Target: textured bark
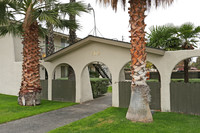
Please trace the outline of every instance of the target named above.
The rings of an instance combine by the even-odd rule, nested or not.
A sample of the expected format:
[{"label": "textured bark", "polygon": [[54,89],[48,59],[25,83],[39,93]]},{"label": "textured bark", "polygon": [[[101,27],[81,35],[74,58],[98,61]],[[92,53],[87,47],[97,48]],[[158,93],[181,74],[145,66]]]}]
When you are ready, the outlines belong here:
[{"label": "textured bark", "polygon": [[131,74],[132,78],[131,91],[131,98],[129,108],[127,113],[126,118],[134,122],[152,122],[153,120],[149,106],[150,97],[149,90],[150,90],[148,86],[145,81],[146,81],[146,72],[145,68],[146,64],[145,39],[145,32],[144,30],[146,25],[144,23],[145,16],[144,14],[146,10],[146,1],[144,0],[129,0],[130,6],[129,10],[131,31],[130,29],[131,37],[131,47],[130,51],[131,55]]},{"label": "textured bark", "polygon": [[[46,40],[46,48],[47,46],[46,51],[46,55],[49,56],[54,53],[55,49],[54,44],[54,36],[53,25],[47,22],[47,26],[48,32]],[[45,4],[47,5],[51,5],[51,2],[47,0],[46,2],[45,0]],[[51,7],[50,6],[46,6],[46,10],[51,10]]]},{"label": "textured bark", "polygon": [[75,78],[75,74],[73,68],[70,66],[68,66],[68,78],[69,80],[73,80],[74,82]]},{"label": "textured bark", "polygon": [[189,59],[185,59],[187,60],[184,60],[184,82],[187,83],[189,82],[189,75],[188,71],[189,67],[188,69]]},{"label": "textured bark", "polygon": [[[69,43],[70,45],[75,43],[77,41],[76,37],[77,38],[76,34],[76,30],[72,29],[69,29]],[[74,15],[70,15],[70,20],[75,20],[75,16]],[[76,0],[70,0],[70,3],[76,2]]]},{"label": "textured bark", "polygon": [[54,44],[54,36],[53,25],[48,23],[47,25],[48,29],[48,39],[46,43],[47,43],[47,56],[48,56],[54,53],[55,49]]},{"label": "textured bark", "polygon": [[38,23],[36,22],[32,22],[29,27],[27,25],[23,27],[24,31],[23,40],[22,42],[23,46],[23,55],[22,74],[22,78],[21,87],[19,93],[18,102],[20,105],[27,106],[34,106],[38,104],[40,104],[40,97],[41,89],[40,82],[39,67],[40,51],[39,53],[40,47],[39,49],[38,30]]},{"label": "textured bark", "polygon": [[[188,65],[189,63],[189,59],[185,59],[184,62],[184,82],[187,83],[189,82],[189,75],[188,71],[189,69]],[[195,48],[191,45],[192,44],[188,45],[187,40],[182,47],[184,50],[190,50]]]}]

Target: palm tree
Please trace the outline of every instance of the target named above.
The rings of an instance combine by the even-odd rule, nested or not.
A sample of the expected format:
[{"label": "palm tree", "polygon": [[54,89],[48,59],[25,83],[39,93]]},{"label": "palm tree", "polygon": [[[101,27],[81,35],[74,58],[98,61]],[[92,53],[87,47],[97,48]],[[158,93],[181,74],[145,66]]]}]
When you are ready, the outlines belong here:
[{"label": "palm tree", "polygon": [[[69,29],[69,43],[70,45],[76,42],[77,41],[76,37],[77,39],[76,34],[76,30],[74,29]],[[75,15],[70,15],[70,20],[76,21],[75,20]],[[76,0],[70,0],[70,3],[72,3],[76,2]]]},{"label": "palm tree", "polygon": [[[47,22],[54,25],[55,27],[60,29],[64,29],[70,25],[73,25],[76,29],[77,24],[65,19],[61,19],[60,15],[68,11],[69,10],[67,4],[60,4],[58,1],[55,5],[54,4],[55,8],[51,10],[46,10],[46,8],[51,7],[51,5],[47,5],[41,0],[40,1],[36,0],[2,0],[0,3],[0,36],[4,36],[9,33],[13,33],[13,35],[19,35],[23,37],[22,41],[23,47],[23,55],[22,72],[22,76],[21,87],[19,93],[18,102],[20,105],[27,106],[40,105],[40,97],[41,89],[40,82],[39,67],[40,53],[39,42],[38,38],[44,31],[39,24],[39,22]],[[15,15],[19,15],[19,14],[23,16],[18,22]],[[73,14],[76,14],[76,11],[73,11]]]},{"label": "palm tree", "polygon": [[[152,122],[153,120],[151,112],[149,107],[150,97],[149,90],[150,90],[147,84],[146,83],[146,72],[145,68],[146,60],[145,43],[146,45],[145,38],[145,30],[144,32],[145,26],[146,26],[144,22],[145,16],[145,11],[149,8],[151,7],[151,2],[154,2],[156,7],[162,5],[169,5],[174,1],[172,0],[129,0],[129,3],[130,7],[128,8],[130,17],[130,21],[129,21],[131,29],[130,31],[131,37],[130,35],[131,41],[131,47],[130,51],[131,55],[131,73],[132,78],[131,91],[131,96],[130,103],[128,111],[126,115],[126,118],[132,121],[145,122]],[[118,0],[99,0],[99,1],[104,3],[105,4],[111,4],[112,8],[116,11],[117,10],[117,6]],[[125,10],[126,0],[121,0],[122,3]]]},{"label": "palm tree", "polygon": [[[172,25],[168,25],[153,27],[150,29],[150,33],[148,35],[148,39],[147,46],[153,47],[155,48],[159,48],[167,50],[178,50],[182,49],[185,50],[194,49],[198,40],[195,39],[199,37],[200,30],[200,26],[196,27],[192,24],[190,23],[186,23],[178,27],[176,27]],[[191,59],[185,59],[184,62],[184,81],[186,84],[189,80],[188,69],[188,65]]]},{"label": "palm tree", "polygon": [[[200,26],[196,27],[191,23],[185,23],[181,25],[178,29],[178,38],[179,36],[182,42],[181,48],[185,50],[195,49],[193,48],[195,47],[197,42],[199,41],[195,39],[198,38],[199,38],[200,28]],[[189,69],[188,65],[190,61],[190,59],[185,59],[184,62],[184,82],[187,83],[189,82],[189,78],[188,69]]]},{"label": "palm tree", "polygon": [[[71,19],[72,16],[79,15],[80,12],[86,12],[86,10],[84,6],[78,2],[71,3],[71,0],[70,3],[64,4],[60,4],[60,8],[61,10],[60,10],[62,14],[65,18],[66,14],[68,14],[70,18],[68,22],[71,22],[69,23],[68,24],[69,31],[73,32],[71,33],[74,34],[75,34],[75,32],[78,27],[75,27],[74,25],[76,21],[74,20],[76,19]],[[47,56],[48,56],[54,53],[55,48],[54,45],[54,25],[49,23],[48,21],[47,23],[48,35],[46,37],[47,54]],[[47,0],[45,1],[47,6],[46,5],[46,10],[51,10],[56,7],[55,6],[56,1],[52,0]],[[67,6],[67,10],[62,10],[64,9],[66,9]],[[70,36],[69,39],[70,41]]]},{"label": "palm tree", "polygon": [[172,51],[170,50],[176,50],[180,49],[181,40],[177,37],[177,32],[178,28],[171,24],[167,24],[169,25],[157,26],[152,26],[150,29],[150,33],[146,33],[148,34],[147,38],[147,42],[146,46],[156,48]]},{"label": "palm tree", "polygon": [[[46,36],[46,55],[48,56],[54,53],[55,48],[54,45],[54,36],[53,25],[51,23],[47,22],[46,24],[48,32],[48,34]],[[53,5],[53,1],[49,0],[46,0],[45,3],[47,6],[46,5],[46,10],[51,10],[51,8],[54,8],[47,5]]]}]

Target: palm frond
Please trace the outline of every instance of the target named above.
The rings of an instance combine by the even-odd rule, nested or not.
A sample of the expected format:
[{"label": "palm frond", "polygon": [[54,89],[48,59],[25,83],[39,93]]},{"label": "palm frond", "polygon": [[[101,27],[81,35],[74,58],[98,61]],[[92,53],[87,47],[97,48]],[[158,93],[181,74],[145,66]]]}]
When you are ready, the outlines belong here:
[{"label": "palm frond", "polygon": [[74,29],[74,30],[79,28],[79,24],[74,20],[69,20],[61,19],[60,22],[61,22],[60,25],[55,25],[54,24],[55,28],[59,29],[57,28],[62,29],[68,28],[73,29]]},{"label": "palm frond", "polygon": [[0,36],[5,36],[7,34],[11,34],[11,33],[15,36],[21,36],[22,34],[22,23],[16,22],[12,21],[14,22],[10,22],[6,25],[0,25]]},{"label": "palm frond", "polygon": [[62,3],[56,4],[56,8],[60,9],[59,10],[59,14],[60,13],[71,15],[80,15],[80,12],[87,12],[86,7],[86,5],[80,2],[71,2],[73,3],[68,3],[60,4]]},{"label": "palm frond", "polygon": [[41,11],[43,10],[38,10],[32,13],[34,20],[39,19],[39,21],[48,22],[52,24],[53,24],[57,25],[60,24],[60,20],[58,18],[58,12],[55,10],[47,10]]},{"label": "palm frond", "polygon": [[39,25],[39,30],[38,28],[39,32],[39,36],[43,38],[45,38],[46,34],[47,36],[48,30],[47,29],[42,27],[42,25]]},{"label": "palm frond", "polygon": [[150,32],[147,37],[148,38],[148,42],[147,42],[146,46],[157,48],[159,48],[167,50],[174,50],[179,48],[181,43],[182,43],[181,39],[180,39],[176,36],[178,28],[172,25],[173,24],[168,24],[168,25],[152,27],[150,28]]},{"label": "palm frond", "polygon": [[[145,0],[147,5],[147,8],[150,9],[152,5],[156,7],[156,8],[160,6],[161,6],[165,7],[170,5],[172,4],[174,0]],[[104,4],[105,5],[111,5],[113,9],[113,10],[117,11],[117,5],[119,0],[97,0],[95,1],[99,1],[99,2]],[[125,10],[126,3],[126,0],[120,0],[121,4],[122,2],[122,6]],[[131,1],[135,2],[133,0]]]}]

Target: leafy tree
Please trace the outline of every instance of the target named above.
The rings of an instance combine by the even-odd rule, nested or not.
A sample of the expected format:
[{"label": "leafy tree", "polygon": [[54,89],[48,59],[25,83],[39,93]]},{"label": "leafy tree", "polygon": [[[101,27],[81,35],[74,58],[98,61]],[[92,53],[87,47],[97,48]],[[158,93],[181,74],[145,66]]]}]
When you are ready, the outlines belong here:
[{"label": "leafy tree", "polygon": [[[155,3],[155,7],[162,5],[169,5],[174,1],[172,0],[129,0],[129,3],[130,7],[128,8],[130,17],[130,26],[131,28],[130,32],[131,36],[131,47],[130,51],[131,55],[131,69],[132,77],[131,92],[131,96],[130,103],[128,111],[126,115],[126,118],[132,121],[148,122],[152,122],[153,120],[149,106],[150,98],[149,90],[150,90],[148,85],[146,83],[146,72],[145,68],[146,64],[145,65],[146,60],[145,43],[146,45],[145,38],[145,32],[144,30],[146,25],[145,25],[144,21],[146,14],[145,16],[145,11],[151,7],[151,2]],[[104,3],[106,6],[106,4],[110,4],[115,11],[117,10],[117,4],[119,0],[99,0],[99,1]],[[127,0],[120,0],[125,10],[126,1]]]},{"label": "leafy tree", "polygon": [[[23,52],[22,76],[21,87],[19,93],[18,102],[20,105],[27,106],[40,105],[40,98],[41,88],[40,84],[39,65],[40,54],[39,41],[38,39],[39,35],[44,35],[44,29],[40,26],[39,22],[47,22],[54,25],[57,29],[64,29],[69,27],[69,25],[73,25],[76,29],[77,24],[68,20],[62,19],[60,15],[67,13],[71,9],[69,4],[62,4],[58,2],[54,3],[54,8],[50,10],[46,10],[53,6],[50,4],[52,3],[46,4],[41,0],[40,1],[36,0],[0,0],[0,36],[4,36],[9,33],[16,35],[22,36]],[[23,15],[22,19],[17,22],[16,15]],[[76,14],[77,12],[75,9],[71,14]],[[76,3],[81,6],[81,3]]]}]

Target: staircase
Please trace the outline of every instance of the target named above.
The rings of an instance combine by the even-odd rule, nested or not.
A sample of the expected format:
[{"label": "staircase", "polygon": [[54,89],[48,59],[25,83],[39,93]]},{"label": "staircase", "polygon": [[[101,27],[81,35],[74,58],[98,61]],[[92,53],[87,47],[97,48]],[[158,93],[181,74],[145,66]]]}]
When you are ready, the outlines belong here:
[{"label": "staircase", "polygon": [[104,78],[107,78],[112,85],[112,79],[110,78],[109,77],[105,71],[100,64],[93,64],[93,65],[98,73]]}]

